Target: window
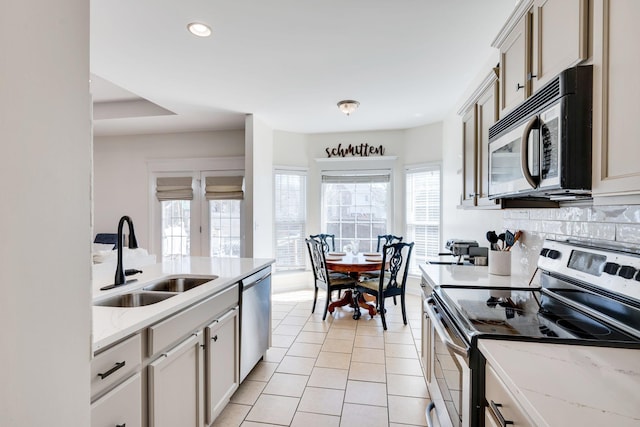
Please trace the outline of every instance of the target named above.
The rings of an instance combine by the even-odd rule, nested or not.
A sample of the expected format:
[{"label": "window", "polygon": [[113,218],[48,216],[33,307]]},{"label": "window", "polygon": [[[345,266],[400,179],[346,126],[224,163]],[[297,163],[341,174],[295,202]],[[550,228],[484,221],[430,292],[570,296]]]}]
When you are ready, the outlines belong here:
[{"label": "window", "polygon": [[335,235],[336,250],[352,248],[359,252],[366,252],[375,251],[377,244],[377,236],[386,233],[389,216],[390,202],[390,171],[377,174],[361,175],[336,175],[322,174],[322,216],[323,232]]},{"label": "window", "polygon": [[[197,170],[186,172],[151,171],[150,182],[152,187],[151,216],[153,231],[150,241],[152,252],[161,256],[189,256],[239,257],[243,255],[242,216],[244,194],[243,187],[244,179],[242,170],[221,169],[219,172]],[[240,164],[240,158],[236,163]]]},{"label": "window", "polygon": [[274,217],[276,268],[280,270],[287,270],[304,269],[306,260],[305,232],[306,214],[306,176],[304,172],[287,170],[276,170],[274,175],[275,193],[275,213]]},{"label": "window", "polygon": [[441,198],[440,165],[432,165],[426,167],[407,169],[406,174],[406,241],[415,243],[409,272],[418,273],[418,264],[424,261],[429,256],[437,256],[440,246],[440,225],[441,213],[440,202]]}]

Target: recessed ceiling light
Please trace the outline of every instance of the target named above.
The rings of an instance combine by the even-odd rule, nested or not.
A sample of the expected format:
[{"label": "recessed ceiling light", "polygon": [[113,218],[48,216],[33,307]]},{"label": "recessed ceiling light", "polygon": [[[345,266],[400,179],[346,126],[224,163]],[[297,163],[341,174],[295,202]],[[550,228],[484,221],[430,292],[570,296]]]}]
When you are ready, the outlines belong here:
[{"label": "recessed ceiling light", "polygon": [[206,37],[210,36],[212,32],[210,27],[207,25],[203,23],[197,22],[192,22],[187,25],[187,29],[194,35],[200,37]]}]

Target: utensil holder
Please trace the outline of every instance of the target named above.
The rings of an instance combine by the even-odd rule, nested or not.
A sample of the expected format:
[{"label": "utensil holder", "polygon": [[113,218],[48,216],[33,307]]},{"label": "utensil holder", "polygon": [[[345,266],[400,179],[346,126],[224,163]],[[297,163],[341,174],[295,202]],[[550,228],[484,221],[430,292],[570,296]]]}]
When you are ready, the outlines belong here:
[{"label": "utensil holder", "polygon": [[489,253],[488,268],[489,274],[508,276],[511,274],[511,251],[498,251],[490,250]]}]

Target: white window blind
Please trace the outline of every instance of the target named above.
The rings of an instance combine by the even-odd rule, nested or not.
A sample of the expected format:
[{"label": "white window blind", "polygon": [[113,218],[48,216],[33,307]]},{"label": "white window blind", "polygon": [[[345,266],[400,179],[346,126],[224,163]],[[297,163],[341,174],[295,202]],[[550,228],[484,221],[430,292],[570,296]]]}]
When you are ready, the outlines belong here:
[{"label": "white window blind", "polygon": [[425,261],[427,256],[436,256],[440,247],[441,192],[440,179],[440,169],[439,165],[406,170],[406,240],[415,242],[410,268],[411,273],[419,273],[418,264]]},{"label": "white window blind", "polygon": [[156,196],[159,201],[170,200],[193,200],[192,177],[158,177],[156,181]]},{"label": "white window blind", "polygon": [[206,200],[241,200],[244,198],[243,187],[244,176],[207,176],[205,179],[205,196]]},{"label": "white window blind", "polygon": [[275,213],[274,217],[275,227],[275,240],[276,268],[280,270],[287,270],[304,269],[306,258],[305,234],[306,212],[306,174],[298,171],[277,170],[274,175],[275,193]]},{"label": "white window blind", "polygon": [[377,235],[387,234],[387,225],[390,214],[390,180],[390,171],[382,171],[375,173],[349,174],[330,173],[322,172],[322,200],[323,218],[322,231],[329,234],[335,234],[335,250],[341,250],[348,246],[355,246],[358,252],[366,252],[375,251],[377,244]]}]

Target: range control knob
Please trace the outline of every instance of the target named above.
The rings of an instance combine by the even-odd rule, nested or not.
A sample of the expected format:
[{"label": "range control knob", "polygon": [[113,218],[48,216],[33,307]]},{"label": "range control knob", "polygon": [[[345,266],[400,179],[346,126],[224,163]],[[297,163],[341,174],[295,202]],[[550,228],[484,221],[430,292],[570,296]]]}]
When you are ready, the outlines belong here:
[{"label": "range control knob", "polygon": [[607,262],[604,267],[604,272],[609,274],[614,275],[616,274],[620,266],[619,264],[611,262]]},{"label": "range control knob", "polygon": [[540,254],[541,256],[546,257],[549,251],[550,250],[546,248],[542,248],[544,249],[541,249]]},{"label": "range control knob", "polygon": [[559,259],[561,256],[561,252],[551,249],[553,250],[549,250],[546,256],[549,258],[554,259]]},{"label": "range control knob", "polygon": [[618,275],[626,279],[630,279],[636,274],[637,270],[633,267],[624,265],[625,266],[621,266]]}]

